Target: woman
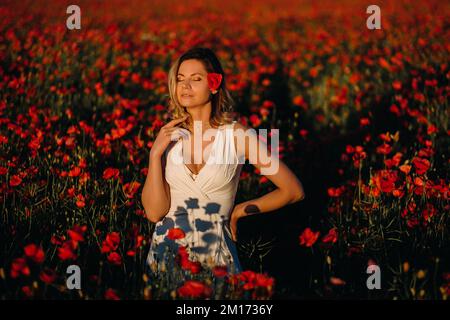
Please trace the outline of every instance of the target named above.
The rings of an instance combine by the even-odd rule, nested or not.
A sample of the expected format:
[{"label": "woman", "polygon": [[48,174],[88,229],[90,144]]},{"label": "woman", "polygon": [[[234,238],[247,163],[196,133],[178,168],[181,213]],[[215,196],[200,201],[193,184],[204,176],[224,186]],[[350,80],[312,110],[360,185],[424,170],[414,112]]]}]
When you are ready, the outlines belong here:
[{"label": "woman", "polygon": [[[171,68],[168,76],[170,100],[169,105],[174,119],[162,127],[151,149],[149,163],[149,169],[142,194],[142,201],[147,218],[156,224],[147,261],[154,271],[164,264],[166,269],[171,267],[165,258],[169,253],[181,255],[181,260],[207,267],[219,266],[226,267],[229,273],[241,272],[235,245],[237,238],[236,228],[238,219],[252,213],[269,212],[304,198],[304,192],[300,182],[286,165],[279,160],[277,172],[266,176],[278,187],[273,191],[256,199],[233,206],[243,162],[253,156],[252,146],[267,149],[266,145],[259,141],[256,134],[247,134],[248,128],[231,120],[232,100],[225,83],[225,74],[219,61],[211,50],[204,48],[193,48],[177,59]],[[262,171],[268,164],[257,157],[252,164]],[[206,132],[213,136],[209,139],[197,131]]]}]

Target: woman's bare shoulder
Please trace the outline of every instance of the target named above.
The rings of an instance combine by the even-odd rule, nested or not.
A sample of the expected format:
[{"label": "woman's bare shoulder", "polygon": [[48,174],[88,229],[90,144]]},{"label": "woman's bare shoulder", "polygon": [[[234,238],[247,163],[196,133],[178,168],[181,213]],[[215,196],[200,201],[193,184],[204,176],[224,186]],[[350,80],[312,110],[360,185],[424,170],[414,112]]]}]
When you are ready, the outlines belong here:
[{"label": "woman's bare shoulder", "polygon": [[233,129],[234,139],[238,156],[247,159],[248,154],[250,145],[255,142],[256,137],[255,130],[239,122],[235,122]]},{"label": "woman's bare shoulder", "polygon": [[239,122],[234,122],[234,126],[233,127],[234,131],[244,133],[251,131],[251,128],[246,125],[243,124]]},{"label": "woman's bare shoulder", "polygon": [[235,122],[233,127],[234,135],[237,138],[256,138],[257,134],[256,135],[256,130],[241,123],[237,122]]}]

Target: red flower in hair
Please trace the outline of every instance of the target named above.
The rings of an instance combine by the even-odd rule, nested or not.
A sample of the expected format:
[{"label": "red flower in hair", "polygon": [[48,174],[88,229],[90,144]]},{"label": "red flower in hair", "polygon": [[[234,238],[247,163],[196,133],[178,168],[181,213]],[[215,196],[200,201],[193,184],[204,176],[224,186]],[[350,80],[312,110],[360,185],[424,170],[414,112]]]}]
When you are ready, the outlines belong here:
[{"label": "red flower in hair", "polygon": [[217,90],[220,86],[222,79],[222,74],[218,73],[208,73],[207,75],[208,85],[211,91]]}]

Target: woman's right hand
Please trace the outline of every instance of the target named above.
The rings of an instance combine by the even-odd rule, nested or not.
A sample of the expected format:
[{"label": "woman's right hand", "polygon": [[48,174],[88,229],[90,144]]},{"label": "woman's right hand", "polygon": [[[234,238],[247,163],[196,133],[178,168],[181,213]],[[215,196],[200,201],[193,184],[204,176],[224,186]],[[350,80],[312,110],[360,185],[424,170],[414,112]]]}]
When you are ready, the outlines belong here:
[{"label": "woman's right hand", "polygon": [[175,141],[182,137],[186,137],[187,135],[186,130],[182,128],[176,127],[175,126],[180,123],[186,120],[188,116],[187,115],[182,118],[172,120],[161,128],[151,148],[150,153],[150,157],[161,157],[166,149],[172,141]]}]

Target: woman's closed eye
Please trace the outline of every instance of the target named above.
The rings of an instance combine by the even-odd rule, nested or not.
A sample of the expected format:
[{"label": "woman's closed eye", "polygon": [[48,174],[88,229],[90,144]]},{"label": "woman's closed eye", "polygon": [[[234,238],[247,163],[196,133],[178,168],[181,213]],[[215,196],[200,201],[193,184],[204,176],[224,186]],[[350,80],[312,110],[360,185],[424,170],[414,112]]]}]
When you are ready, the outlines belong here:
[{"label": "woman's closed eye", "polygon": [[[191,80],[195,81],[200,81],[203,79],[199,78],[196,78]],[[177,82],[181,82],[185,80],[183,79],[177,79]]]}]

